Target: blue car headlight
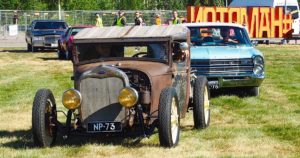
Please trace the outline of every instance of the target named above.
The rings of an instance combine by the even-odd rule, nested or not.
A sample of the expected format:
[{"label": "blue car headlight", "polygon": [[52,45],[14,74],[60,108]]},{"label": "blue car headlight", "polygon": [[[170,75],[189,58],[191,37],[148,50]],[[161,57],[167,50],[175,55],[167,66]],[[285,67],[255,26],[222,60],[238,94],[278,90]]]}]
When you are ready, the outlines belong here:
[{"label": "blue car headlight", "polygon": [[260,66],[254,66],[253,70],[254,74],[259,75],[263,74],[264,73],[264,69]]},{"label": "blue car headlight", "polygon": [[256,56],[255,58],[254,56],[253,62],[255,66],[258,65],[263,67],[264,63],[264,61],[262,57],[260,56]]},{"label": "blue car headlight", "polygon": [[264,72],[264,61],[262,57],[261,56],[257,56],[253,58],[253,62],[254,66],[253,70],[254,74],[258,75],[262,75]]}]

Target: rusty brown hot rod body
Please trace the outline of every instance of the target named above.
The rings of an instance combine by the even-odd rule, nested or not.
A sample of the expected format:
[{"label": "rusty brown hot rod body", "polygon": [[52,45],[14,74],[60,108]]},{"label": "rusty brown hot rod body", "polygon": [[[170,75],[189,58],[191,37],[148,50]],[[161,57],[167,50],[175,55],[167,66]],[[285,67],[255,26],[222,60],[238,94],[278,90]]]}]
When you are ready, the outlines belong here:
[{"label": "rusty brown hot rod body", "polygon": [[68,110],[67,119],[65,124],[60,123],[57,119],[57,112],[54,98],[50,90],[46,89],[39,90],[36,95],[33,106],[33,134],[35,144],[39,146],[48,146],[52,145],[56,137],[57,131],[62,132],[64,136],[77,132],[90,134],[101,133],[137,133],[143,136],[149,136],[153,133],[154,128],[158,128],[159,139],[162,146],[169,147],[176,146],[179,140],[180,128],[180,118],[183,118],[188,110],[192,107],[194,119],[195,128],[206,128],[209,124],[210,111],[209,108],[209,93],[207,85],[207,78],[200,76],[197,77],[190,72],[190,58],[189,54],[190,48],[189,44],[190,34],[188,28],[178,25],[171,26],[119,27],[90,28],[83,30],[75,36],[73,54],[72,58],[74,71],[73,73],[74,89],[70,89],[64,92],[62,99],[63,104]]}]

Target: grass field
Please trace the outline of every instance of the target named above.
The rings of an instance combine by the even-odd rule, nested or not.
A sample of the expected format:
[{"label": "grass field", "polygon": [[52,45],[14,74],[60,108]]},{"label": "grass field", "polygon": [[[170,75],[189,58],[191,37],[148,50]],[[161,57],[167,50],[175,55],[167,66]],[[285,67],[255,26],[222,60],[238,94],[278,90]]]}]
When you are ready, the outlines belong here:
[{"label": "grass field", "polygon": [[255,97],[241,98],[237,96],[223,95],[215,97],[211,101],[212,107],[211,124],[209,128],[198,131],[192,129],[192,113],[189,113],[187,118],[183,120],[179,146],[170,150],[159,147],[157,133],[148,139],[144,139],[139,143],[135,144],[133,139],[129,138],[125,139],[113,138],[98,139],[94,137],[71,137],[67,140],[58,140],[57,145],[51,148],[34,148],[31,137],[31,109],[35,92],[40,88],[47,87],[53,91],[60,109],[63,109],[60,98],[63,91],[73,86],[70,77],[72,73],[72,64],[68,61],[58,61],[55,52],[41,53],[27,53],[23,50],[17,49],[8,50],[0,49],[0,157],[300,157],[300,50],[300,46],[278,46],[273,45],[257,47],[264,53],[266,60],[266,71],[267,77],[261,88],[261,96]]}]

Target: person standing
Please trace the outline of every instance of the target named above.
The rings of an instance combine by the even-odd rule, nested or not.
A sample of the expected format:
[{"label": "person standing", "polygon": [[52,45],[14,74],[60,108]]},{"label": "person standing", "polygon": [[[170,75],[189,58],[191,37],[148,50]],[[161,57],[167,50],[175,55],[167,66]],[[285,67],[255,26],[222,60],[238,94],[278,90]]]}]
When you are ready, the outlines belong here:
[{"label": "person standing", "polygon": [[96,15],[96,27],[103,27],[103,24],[102,19],[98,13]]},{"label": "person standing", "polygon": [[155,19],[155,24],[157,25],[161,25],[161,21],[160,14],[156,14]]},{"label": "person standing", "polygon": [[177,11],[173,11],[173,17],[172,24],[181,24],[181,21],[179,17],[178,16],[178,12]]},{"label": "person standing", "polygon": [[115,20],[113,24],[113,26],[118,26],[122,27],[126,25],[126,18],[124,14],[124,11],[118,11],[118,15]]},{"label": "person standing", "polygon": [[17,11],[14,11],[13,20],[13,24],[16,25],[18,24],[18,20],[19,20],[18,16]]},{"label": "person standing", "polygon": [[135,26],[142,26],[143,22],[143,20],[141,16],[141,13],[139,12],[135,12]]}]

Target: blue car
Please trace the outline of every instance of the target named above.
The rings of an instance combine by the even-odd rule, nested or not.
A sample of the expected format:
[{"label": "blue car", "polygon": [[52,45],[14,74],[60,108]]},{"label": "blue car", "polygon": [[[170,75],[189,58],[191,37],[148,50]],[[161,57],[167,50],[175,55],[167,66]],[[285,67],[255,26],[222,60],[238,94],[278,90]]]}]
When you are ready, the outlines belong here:
[{"label": "blue car", "polygon": [[247,95],[252,96],[259,96],[259,87],[265,78],[264,65],[264,58],[262,53],[258,50],[254,48],[249,38],[247,30],[242,26],[237,24],[216,22],[218,23],[195,23],[183,24],[190,29],[192,46],[191,49],[191,65],[192,69],[196,74],[198,76],[206,76],[209,81],[209,85],[211,89],[232,88],[239,88],[246,92]]}]

